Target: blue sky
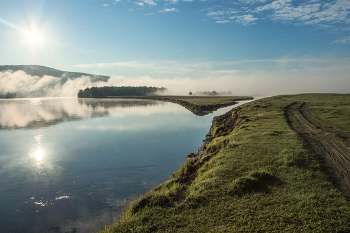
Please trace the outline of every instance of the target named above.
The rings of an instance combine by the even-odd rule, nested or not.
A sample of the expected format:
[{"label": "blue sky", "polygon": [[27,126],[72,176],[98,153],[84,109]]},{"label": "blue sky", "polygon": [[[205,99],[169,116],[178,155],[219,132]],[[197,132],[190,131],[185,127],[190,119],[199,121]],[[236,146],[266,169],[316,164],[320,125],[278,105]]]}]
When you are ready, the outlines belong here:
[{"label": "blue sky", "polygon": [[[0,0],[0,64],[6,65],[19,64],[36,64],[69,71],[77,71],[124,77],[134,79],[145,77],[153,79],[209,79],[222,78],[247,86],[255,83],[274,83],[295,78],[301,84],[304,76],[315,78],[309,82],[325,81],[322,88],[299,90],[303,91],[326,91],[329,80],[337,81],[329,91],[345,92],[344,85],[349,84],[347,80],[350,54],[350,0],[337,0],[333,1],[311,0],[304,1],[292,0],[244,0],[232,1],[210,0],[10,0]],[[28,39],[27,32],[35,32],[41,40],[34,42]]]}]

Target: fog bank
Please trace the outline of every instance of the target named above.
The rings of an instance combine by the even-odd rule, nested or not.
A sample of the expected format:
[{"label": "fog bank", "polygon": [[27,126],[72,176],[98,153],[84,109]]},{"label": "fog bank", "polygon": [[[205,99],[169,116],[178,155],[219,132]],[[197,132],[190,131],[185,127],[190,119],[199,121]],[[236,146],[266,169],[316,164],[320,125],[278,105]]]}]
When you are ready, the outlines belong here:
[{"label": "fog bank", "polygon": [[231,91],[233,95],[246,95],[253,96],[306,93],[349,93],[350,80],[348,75],[350,72],[350,66],[346,63],[328,65],[326,66],[290,66],[282,65],[272,69],[259,67],[255,69],[235,70],[213,70],[201,73],[201,77],[193,78],[184,74],[180,76],[175,75],[171,77],[161,78],[157,78],[147,75],[143,75],[135,77],[131,76],[112,76],[106,82],[102,81],[92,81],[90,76],[83,76],[73,79],[68,79],[65,83],[60,82],[60,77],[46,76],[41,77],[29,75],[22,71],[18,71],[14,72],[10,71],[0,72],[0,93],[17,92],[17,97],[75,97],[80,89],[84,89],[88,87],[117,86],[151,86],[168,88],[168,94],[175,95],[187,95],[190,91],[194,93],[197,91],[209,91],[224,92]]}]

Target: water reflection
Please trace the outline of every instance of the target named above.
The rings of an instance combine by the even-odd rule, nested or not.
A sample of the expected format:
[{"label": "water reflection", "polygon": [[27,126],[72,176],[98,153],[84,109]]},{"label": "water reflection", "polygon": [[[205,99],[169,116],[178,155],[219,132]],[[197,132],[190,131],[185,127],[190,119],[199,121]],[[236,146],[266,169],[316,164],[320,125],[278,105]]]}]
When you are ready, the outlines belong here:
[{"label": "water reflection", "polygon": [[[39,99],[0,100],[0,120],[1,128],[10,130],[0,130],[0,220],[6,220],[6,225],[1,227],[0,232],[90,232],[113,223],[120,217],[125,205],[125,201],[141,194],[167,180],[189,153],[196,151],[212,123],[213,114],[199,118],[178,104],[143,100],[138,101],[132,100],[84,99],[68,98],[46,99]],[[215,114],[222,114],[230,109],[219,109]],[[55,123],[55,127],[45,127]]]},{"label": "water reflection", "polygon": [[40,149],[42,148],[37,148],[37,150],[35,152],[34,156],[37,161],[37,162],[41,162],[43,154],[42,150]]},{"label": "water reflection", "polygon": [[33,99],[0,100],[0,129],[37,129],[57,124],[63,122],[107,116],[118,117],[122,117],[126,115],[148,115],[160,112],[174,112],[180,109],[175,107],[164,107],[168,104],[158,101],[122,99],[88,99],[66,98],[37,98]]},{"label": "water reflection", "polygon": [[34,138],[36,149],[32,150],[34,151],[31,155],[31,156],[34,161],[34,166],[40,169],[43,162],[43,151],[41,146],[42,138],[43,140],[43,135],[40,134],[34,137]]}]

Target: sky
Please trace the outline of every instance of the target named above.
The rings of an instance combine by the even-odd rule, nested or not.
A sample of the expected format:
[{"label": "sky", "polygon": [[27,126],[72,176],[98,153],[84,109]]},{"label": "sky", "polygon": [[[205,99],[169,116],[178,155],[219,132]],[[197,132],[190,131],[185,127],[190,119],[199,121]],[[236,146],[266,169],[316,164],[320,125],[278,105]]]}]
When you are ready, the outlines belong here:
[{"label": "sky", "polygon": [[184,92],[206,90],[214,87],[218,91],[232,91],[238,94],[283,94],[307,92],[333,92],[348,93],[350,84],[350,0],[337,0],[333,1],[313,0],[300,1],[294,0],[129,0],[0,0],[0,65],[42,65],[61,70],[90,73],[112,76],[128,85],[164,85],[168,88],[175,86]]}]

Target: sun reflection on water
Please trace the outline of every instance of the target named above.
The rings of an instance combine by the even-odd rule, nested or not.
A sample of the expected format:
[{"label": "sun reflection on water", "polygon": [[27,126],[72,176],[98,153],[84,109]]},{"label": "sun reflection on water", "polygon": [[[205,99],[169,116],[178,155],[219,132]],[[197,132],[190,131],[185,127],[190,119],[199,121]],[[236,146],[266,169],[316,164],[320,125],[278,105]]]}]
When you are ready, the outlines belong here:
[{"label": "sun reflection on water", "polygon": [[37,149],[34,154],[34,158],[35,158],[37,162],[41,162],[42,161],[43,153],[41,149],[42,148],[37,148]]},{"label": "sun reflection on water", "polygon": [[43,135],[38,134],[40,135],[35,136],[34,139],[36,143],[36,149],[30,154],[32,159],[34,160],[34,162],[33,166],[40,168],[40,166],[43,162],[44,158],[44,152],[41,146]]}]

